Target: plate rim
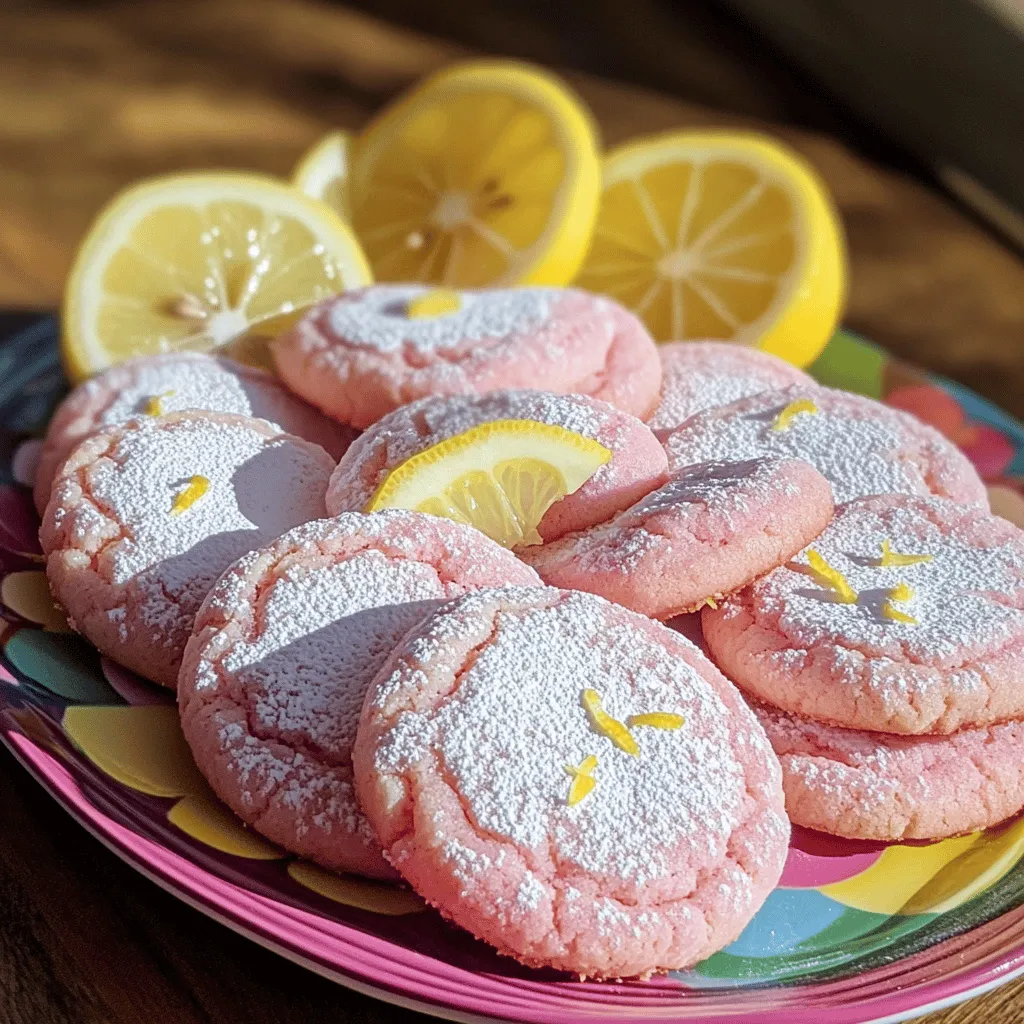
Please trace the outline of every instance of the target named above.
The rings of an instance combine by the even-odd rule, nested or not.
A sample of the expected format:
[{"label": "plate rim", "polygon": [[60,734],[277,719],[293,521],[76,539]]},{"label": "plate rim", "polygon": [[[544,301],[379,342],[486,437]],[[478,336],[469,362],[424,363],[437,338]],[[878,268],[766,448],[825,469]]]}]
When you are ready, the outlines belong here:
[{"label": "plate rim", "polygon": [[[466,1024],[518,1024],[532,1018],[485,1015],[441,1002],[432,1002],[381,987],[362,977],[329,967],[303,955],[270,935],[231,917],[145,863],[141,858],[64,799],[49,776],[25,757],[24,752],[10,738],[11,728],[0,729],[0,741],[32,779],[81,827],[122,862],[161,889],[211,920],[252,942],[329,981],[394,1006],[423,1013],[434,1018]],[[847,1016],[847,1010],[857,1011],[859,1000],[829,1012],[831,1024],[897,1024],[954,1006],[1002,986],[1024,975],[1024,959],[1009,971],[1002,970],[1013,953],[1024,953],[1024,940],[986,968],[972,968],[963,976],[968,983],[961,988],[943,976],[922,985],[924,991],[951,983],[956,990],[928,1002],[904,1007],[881,1016]],[[684,1024],[789,1024],[794,1020],[791,1010],[783,1009],[683,1019],[668,1015],[657,1018],[667,1024],[680,1020]],[[592,1016],[609,1024],[634,1021],[640,1016],[647,1016],[649,1011],[638,1007],[636,1013]],[[887,1001],[900,993],[892,993],[872,999]],[[39,749],[33,741],[19,733],[25,743]],[[969,983],[978,973],[986,977]],[[174,857],[184,860],[178,852],[169,851]],[[103,820],[107,817],[97,810],[95,815]]]}]

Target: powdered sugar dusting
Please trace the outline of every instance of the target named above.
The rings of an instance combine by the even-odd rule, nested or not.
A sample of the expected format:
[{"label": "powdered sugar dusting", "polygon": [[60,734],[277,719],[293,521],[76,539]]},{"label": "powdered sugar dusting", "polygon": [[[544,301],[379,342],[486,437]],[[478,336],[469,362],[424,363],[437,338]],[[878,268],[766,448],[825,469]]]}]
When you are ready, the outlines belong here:
[{"label": "powdered sugar dusting", "polygon": [[827,827],[842,834],[891,839],[941,837],[985,827],[1018,811],[1024,798],[1021,755],[1024,750],[1024,722],[1012,721],[980,728],[967,728],[949,736],[900,736],[827,726],[766,707],[753,707],[781,761],[794,818],[813,827]]},{"label": "powdered sugar dusting", "polygon": [[369,849],[376,847],[376,840],[371,827],[359,810],[351,779],[351,768],[346,765],[325,766],[300,752],[273,746],[248,732],[237,722],[227,722],[219,729],[218,740],[228,755],[240,786],[242,804],[255,810],[273,799],[282,806],[289,808],[294,816],[294,834],[285,846],[300,847],[307,836],[315,830],[329,835],[339,828]]},{"label": "powdered sugar dusting", "polygon": [[[832,523],[812,546],[833,567],[841,572],[859,596],[855,604],[843,604],[806,569],[781,567],[752,586],[751,597],[758,612],[777,618],[779,627],[800,648],[821,644],[836,645],[833,664],[841,678],[845,661],[855,670],[865,653],[901,661],[924,662],[954,669],[1024,634],[1024,534],[1000,543],[982,543],[972,525],[982,518],[981,513],[950,525],[943,520],[948,503],[935,499],[919,499],[905,504],[854,503],[839,510]],[[913,588],[913,598],[898,603],[898,608],[918,621],[914,624],[895,621],[882,615],[882,605],[898,582]],[[931,561],[903,566],[880,567],[881,545],[887,539],[898,553],[933,556]],[[946,677],[963,689],[980,689],[983,680],[975,671]],[[793,562],[806,568],[807,556],[802,553]]]},{"label": "powdered sugar dusting", "polygon": [[493,858],[482,852],[473,850],[453,839],[449,838],[444,841],[442,849],[445,858],[451,866],[453,875],[463,883],[468,883],[475,877],[500,866],[504,858],[504,850],[499,851],[498,856]]},{"label": "powdered sugar dusting", "polygon": [[[236,558],[298,524],[323,515],[323,496],[332,461],[323,451],[285,435],[273,436],[243,420],[217,420],[196,416],[169,421],[139,420],[115,443],[107,456],[86,469],[91,498],[97,507],[124,527],[124,537],[102,555],[113,584],[142,584],[146,594],[145,618],[155,631],[170,638],[186,608],[192,615],[218,575]],[[209,490],[181,515],[171,515],[174,500],[196,474],[209,480]]]},{"label": "powdered sugar dusting", "polygon": [[[662,399],[657,410],[648,422],[654,430],[671,430],[681,425],[691,416],[706,409],[715,408],[769,389],[775,386],[775,382],[754,374],[738,375],[720,375],[704,373],[682,373],[678,370],[666,370],[663,380]],[[685,392],[680,387],[680,376],[688,386]]]},{"label": "powdered sugar dusting", "polygon": [[661,403],[647,423],[657,432],[665,432],[675,429],[696,413],[729,404],[739,399],[794,383],[813,386],[812,380],[796,368],[766,353],[743,346],[712,342],[679,342],[658,346],[663,372]]},{"label": "powdered sugar dusting", "polygon": [[552,288],[492,289],[460,292],[461,306],[459,310],[437,317],[410,319],[405,312],[408,302],[430,289],[416,285],[380,285],[364,290],[353,297],[342,298],[330,306],[328,322],[333,333],[349,345],[371,348],[385,353],[409,349],[422,354],[463,347],[467,343],[504,340],[509,336],[534,332],[545,323],[560,292]]},{"label": "powdered sugar dusting", "polygon": [[[493,634],[460,677],[457,689],[434,714],[402,713],[375,753],[378,770],[401,771],[423,758],[439,757],[477,827],[531,849],[549,848],[556,863],[641,884],[671,872],[672,857],[682,843],[701,861],[712,862],[724,857],[729,835],[745,815],[744,770],[734,754],[737,732],[751,732],[747,740],[768,752],[764,737],[731,715],[710,683],[684,660],[673,656],[649,632],[622,618],[626,613],[591,595],[550,591],[508,590],[512,606],[497,610]],[[630,756],[593,728],[580,696],[587,687],[598,687],[606,711],[623,722],[633,715],[663,710],[686,716],[681,730],[638,729],[639,757]],[[462,616],[495,601],[495,591],[461,601],[434,617],[413,649],[426,672],[434,659],[445,657],[446,638]],[[577,765],[592,754],[598,758],[595,789],[576,806],[567,806],[567,764]],[[389,679],[379,683],[378,701],[408,680]],[[532,593],[540,599],[535,607],[522,600]]]},{"label": "powdered sugar dusting", "polygon": [[[136,361],[133,365],[132,384],[120,389],[103,412],[97,426],[108,426],[123,422],[135,415],[146,414],[149,401],[158,397],[164,413],[198,409],[269,418],[267,409],[255,410],[253,399],[247,392],[238,374],[232,371],[230,365],[213,358],[196,354]],[[103,388],[105,383],[102,377],[86,383],[85,388]]]},{"label": "powdered sugar dusting", "polygon": [[866,813],[890,801],[901,783],[901,762],[917,761],[915,771],[921,768],[920,754],[933,747],[938,753],[946,749],[949,737],[900,737],[825,726],[764,706],[754,705],[753,709],[768,735],[777,754],[781,756],[797,752],[803,756],[787,759],[785,770],[803,778],[806,784],[823,793],[842,794],[849,786],[852,779],[857,777],[857,797]]},{"label": "powdered sugar dusting", "polygon": [[536,875],[528,871],[524,875],[516,894],[516,902],[521,908],[529,910],[535,909],[545,897],[548,890]]},{"label": "powdered sugar dusting", "polygon": [[[349,514],[301,525],[269,546],[240,559],[217,584],[198,619],[192,661],[179,686],[183,724],[192,747],[207,752],[203,765],[209,768],[211,733],[215,734],[218,759],[236,779],[220,793],[234,809],[277,843],[335,869],[388,874],[378,843],[353,792],[351,754],[366,686],[402,636],[442,601],[476,586],[508,578],[530,580],[534,575],[512,555],[472,529],[413,512],[396,510],[371,515]],[[262,807],[272,802],[271,823]]]},{"label": "powdered sugar dusting", "polygon": [[68,451],[87,434],[141,415],[152,416],[194,410],[252,416],[281,430],[318,443],[334,455],[344,451],[351,439],[351,431],[326,417],[287,390],[274,376],[259,369],[193,351],[138,358],[118,365],[82,384],[56,414],[47,444],[48,450],[65,439]]},{"label": "powdered sugar dusting", "polygon": [[774,459],[752,459],[742,462],[715,462],[686,467],[677,471],[670,481],[609,521],[566,538],[561,544],[569,548],[583,567],[597,571],[627,573],[636,568],[647,554],[664,543],[664,534],[655,528],[660,516],[668,512],[682,520],[692,516],[696,528],[698,517],[710,510],[715,514],[725,535],[740,528],[739,518],[779,496],[791,497],[797,492],[791,481],[779,472],[782,462]]},{"label": "powdered sugar dusting", "polygon": [[250,641],[234,645],[224,660],[224,668],[250,692],[255,726],[291,746],[311,747],[328,760],[348,761],[367,684],[398,640],[448,594],[434,569],[419,562],[390,559],[380,551],[367,550],[336,564],[321,565],[311,570],[296,566],[274,581],[262,599],[263,630]]},{"label": "powdered sugar dusting", "polygon": [[[972,474],[965,458],[936,432],[907,415],[866,398],[819,387],[796,385],[782,389],[767,391],[728,406],[698,414],[664,440],[671,467],[721,459],[742,460],[765,456],[799,458],[810,463],[830,481],[836,504],[875,494],[903,494],[926,495],[935,492],[962,500],[974,499]],[[803,398],[810,398],[820,411],[795,415],[785,429],[773,430],[774,419],[788,404]],[[966,474],[967,485],[958,478]],[[959,493],[968,487],[973,493]]]}]

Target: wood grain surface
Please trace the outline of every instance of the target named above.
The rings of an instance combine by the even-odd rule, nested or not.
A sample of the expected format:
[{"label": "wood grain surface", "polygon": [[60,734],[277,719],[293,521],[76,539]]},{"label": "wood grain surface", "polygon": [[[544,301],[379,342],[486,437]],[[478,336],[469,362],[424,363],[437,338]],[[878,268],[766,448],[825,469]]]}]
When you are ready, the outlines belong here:
[{"label": "wood grain surface", "polygon": [[[464,46],[405,31],[342,7],[291,0],[211,0],[201,3],[4,4],[0,12],[0,308],[55,308],[77,242],[97,210],[118,188],[143,175],[188,168],[237,166],[286,175],[299,154],[328,127],[356,127],[415,78],[467,52]],[[6,753],[0,753],[0,1018],[5,1024],[255,1022],[377,1021],[415,1018],[319,979],[209,921],[127,868],[58,809]],[[938,193],[910,177],[855,153],[835,137],[768,125],[811,158],[832,189],[847,225],[853,278],[846,322],[906,358],[956,378],[1024,417],[1024,262]],[[766,124],[750,117],[760,109],[785,117],[778,105],[738,102],[732,113],[582,75],[571,80],[595,110],[608,144],[642,132],[709,124]],[[927,1019],[932,1024],[1022,1024],[1024,1016],[1024,981]],[[757,83],[704,42],[695,52],[708,79],[754,97]]]}]

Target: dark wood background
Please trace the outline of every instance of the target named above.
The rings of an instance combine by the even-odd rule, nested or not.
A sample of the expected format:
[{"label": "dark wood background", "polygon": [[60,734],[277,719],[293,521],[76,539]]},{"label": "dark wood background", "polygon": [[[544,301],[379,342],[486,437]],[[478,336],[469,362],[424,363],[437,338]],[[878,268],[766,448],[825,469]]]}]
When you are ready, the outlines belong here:
[{"label": "dark wood background", "polygon": [[[690,125],[741,124],[768,126],[803,151],[827,178],[843,214],[850,244],[852,285],[846,322],[906,358],[959,379],[1024,417],[1024,261],[925,180],[891,143],[876,138],[742,27],[709,14],[704,3],[529,3],[513,17],[489,0],[433,5],[429,21],[411,0],[367,0],[367,7],[444,34],[450,41],[398,27],[348,8],[299,0],[210,0],[200,3],[13,3],[0,8],[0,308],[56,308],[73,250],[95,212],[119,187],[145,174],[196,167],[241,167],[286,174],[304,148],[331,126],[358,128],[373,111],[419,76],[479,46],[585,69],[570,76],[595,111],[609,144],[634,134]],[[215,925],[121,864],[50,801],[5,752],[0,754],[0,1019],[6,1024],[182,1024],[252,1022],[280,1024],[414,1018],[317,978]],[[928,1019],[933,1024],[1020,1024],[1024,1017],[1024,982]],[[575,46],[565,49],[575,17],[581,26]],[[570,31],[552,31],[552,19],[570,19]]]}]

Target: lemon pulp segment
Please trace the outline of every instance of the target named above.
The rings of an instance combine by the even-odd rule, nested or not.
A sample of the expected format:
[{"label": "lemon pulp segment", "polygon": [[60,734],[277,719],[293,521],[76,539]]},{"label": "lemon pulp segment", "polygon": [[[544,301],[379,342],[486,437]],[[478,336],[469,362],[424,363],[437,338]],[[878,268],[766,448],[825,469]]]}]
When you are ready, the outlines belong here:
[{"label": "lemon pulp segment", "polygon": [[355,144],[349,187],[352,221],[379,281],[418,281],[461,287],[526,284],[568,284],[586,254],[597,209],[600,169],[595,131],[585,108],[555,76],[513,62],[481,61],[453,67],[434,76],[375,120]]},{"label": "lemon pulp segment", "polygon": [[63,318],[65,363],[75,380],[133,356],[184,350],[209,350],[245,336],[247,332],[344,289],[370,283],[369,267],[351,230],[327,206],[274,179],[245,174],[211,173],[176,175],[149,180],[117,196],[99,216],[79,251],[66,288]]},{"label": "lemon pulp segment", "polygon": [[813,360],[833,333],[845,293],[845,250],[840,222],[823,184],[801,158],[773,140],[746,133],[685,132],[630,143],[610,153],[605,162],[602,199],[593,242],[576,282],[583,287],[612,296],[640,316],[658,340],[715,339],[755,345],[802,366]]},{"label": "lemon pulp segment", "polygon": [[612,456],[609,450],[599,443],[561,427],[528,420],[501,420],[482,424],[420,452],[391,471],[366,506],[367,513],[386,508],[408,508],[473,526],[507,548],[541,542],[537,526],[551,505],[583,485]]}]

